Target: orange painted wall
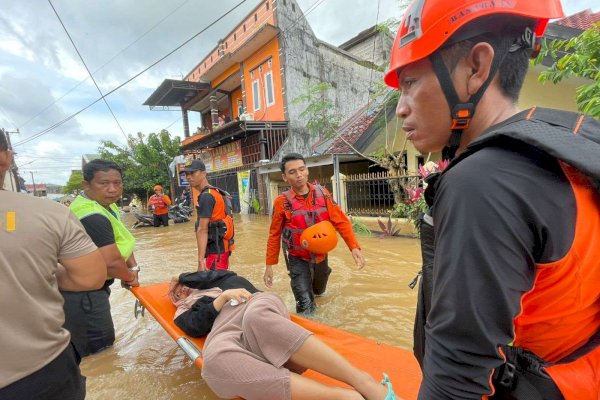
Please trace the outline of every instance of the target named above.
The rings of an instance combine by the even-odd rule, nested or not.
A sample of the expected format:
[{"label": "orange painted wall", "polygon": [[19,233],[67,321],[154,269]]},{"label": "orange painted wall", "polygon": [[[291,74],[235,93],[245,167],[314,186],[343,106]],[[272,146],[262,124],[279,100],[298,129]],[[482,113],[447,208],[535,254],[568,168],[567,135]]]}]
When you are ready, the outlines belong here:
[{"label": "orange painted wall", "polygon": [[[253,114],[255,120],[284,121],[282,86],[282,81],[280,73],[280,69],[278,39],[274,38],[260,50],[255,53],[244,61],[244,80],[246,96],[246,108],[247,112]],[[266,106],[265,83],[264,76],[270,71],[272,72],[275,103],[268,107]],[[252,84],[254,80],[259,80],[260,90],[260,110],[254,111]],[[269,59],[272,65],[269,68]],[[262,67],[262,72],[259,71],[259,67]],[[252,72],[255,78],[250,77]]]},{"label": "orange painted wall", "polygon": [[224,72],[211,81],[211,84],[212,88],[216,88],[218,85],[224,81],[230,76],[235,73],[239,73],[239,64],[234,64]]},{"label": "orange painted wall", "polygon": [[266,24],[275,25],[275,20],[273,4],[274,0],[265,0],[260,2],[252,12],[239,24],[234,28],[224,40],[220,50],[218,44],[184,79],[192,81],[198,81],[207,70],[208,70],[224,56],[235,51],[239,47]]}]

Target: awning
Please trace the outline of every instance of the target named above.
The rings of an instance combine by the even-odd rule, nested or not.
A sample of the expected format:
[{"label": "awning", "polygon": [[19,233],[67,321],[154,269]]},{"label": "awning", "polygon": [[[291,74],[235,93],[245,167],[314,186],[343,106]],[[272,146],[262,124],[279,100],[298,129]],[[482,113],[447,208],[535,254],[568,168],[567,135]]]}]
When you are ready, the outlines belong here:
[{"label": "awning", "polygon": [[208,93],[211,89],[210,84],[205,82],[194,82],[169,79],[165,79],[161,84],[143,104],[148,106],[152,109],[159,107],[179,107],[198,95],[202,93]]}]

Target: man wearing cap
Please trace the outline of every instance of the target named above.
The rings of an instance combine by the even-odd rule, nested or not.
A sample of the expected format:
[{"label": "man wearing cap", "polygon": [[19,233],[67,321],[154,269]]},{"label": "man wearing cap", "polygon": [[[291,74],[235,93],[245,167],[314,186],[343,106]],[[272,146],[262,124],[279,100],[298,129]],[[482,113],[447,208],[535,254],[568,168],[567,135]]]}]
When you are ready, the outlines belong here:
[{"label": "man wearing cap", "polygon": [[598,400],[600,391],[600,191],[600,122],[581,114],[537,107],[522,111],[518,107],[519,96],[528,70],[530,56],[534,55],[549,20],[563,16],[560,0],[528,1],[414,0],[406,11],[399,28],[385,82],[400,91],[396,112],[408,139],[422,153],[443,151],[456,156],[435,182],[429,182],[432,210],[427,221],[435,234],[420,238],[434,253],[431,279],[423,279],[419,301],[426,309],[422,323],[415,325],[417,358],[421,361],[423,376],[418,399],[492,399]]},{"label": "man wearing cap", "polygon": [[168,208],[172,203],[168,195],[163,193],[163,189],[161,185],[155,185],[154,190],[155,194],[149,198],[149,203],[153,211],[153,223],[154,227],[158,227],[162,225],[166,227],[168,226],[168,213],[169,209]]},{"label": "man wearing cap", "polygon": [[229,266],[229,256],[233,247],[233,235],[234,231],[231,207],[230,194],[225,191],[210,185],[207,179],[206,165],[200,160],[187,160],[182,170],[185,174],[190,186],[200,193],[197,200],[197,221],[195,226],[198,249],[198,271],[221,269],[226,271]]}]

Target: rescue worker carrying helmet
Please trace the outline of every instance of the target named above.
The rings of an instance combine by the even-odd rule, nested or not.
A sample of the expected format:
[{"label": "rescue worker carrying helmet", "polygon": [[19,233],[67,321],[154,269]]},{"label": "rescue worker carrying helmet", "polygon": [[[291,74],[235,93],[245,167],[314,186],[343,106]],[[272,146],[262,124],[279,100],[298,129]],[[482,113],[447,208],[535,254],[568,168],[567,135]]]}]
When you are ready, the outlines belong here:
[{"label": "rescue worker carrying helmet", "polygon": [[421,153],[446,151],[454,160],[431,187],[432,205],[427,220],[433,234],[422,244],[433,252],[431,278],[421,281],[420,311],[424,314],[415,328],[415,351],[424,372],[418,399],[598,399],[600,384],[597,373],[600,368],[600,253],[598,246],[600,227],[600,122],[579,114],[536,107],[521,112],[516,106],[528,67],[528,58],[533,55],[550,19],[564,16],[559,0],[456,1],[440,0],[415,0],[408,7],[399,28],[384,81],[401,92],[396,111],[408,139]]}]

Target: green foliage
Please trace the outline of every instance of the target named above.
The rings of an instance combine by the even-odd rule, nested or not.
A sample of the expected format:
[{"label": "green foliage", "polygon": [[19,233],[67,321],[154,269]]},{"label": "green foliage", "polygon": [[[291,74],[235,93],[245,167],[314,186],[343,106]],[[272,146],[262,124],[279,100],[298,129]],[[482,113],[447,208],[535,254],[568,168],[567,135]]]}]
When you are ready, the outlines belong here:
[{"label": "green foliage", "polygon": [[168,189],[170,182],[168,167],[173,158],[179,154],[180,137],[171,138],[168,130],[163,130],[159,133],[151,133],[146,137],[140,132],[136,136],[128,135],[128,147],[121,147],[110,141],[102,141],[99,150],[101,158],[113,160],[123,168],[124,192],[136,194],[143,202],[152,191],[154,185],[159,184]]},{"label": "green foliage", "polygon": [[352,224],[352,228],[354,232],[358,235],[363,236],[371,236],[372,233],[370,229],[361,221],[352,217],[353,216],[349,216],[349,218]]},{"label": "green foliage", "polygon": [[341,122],[342,118],[340,114],[336,112],[335,104],[327,97],[327,92],[332,89],[331,84],[324,82],[311,84],[308,80],[306,83],[306,93],[297,97],[292,100],[292,104],[306,104],[306,108],[300,113],[300,117],[307,119],[306,128],[311,135],[327,138],[333,138]]},{"label": "green foliage", "polygon": [[252,205],[256,214],[259,214],[261,209],[260,201],[259,201],[258,197],[253,197],[252,201]]},{"label": "green foliage", "polygon": [[83,190],[83,184],[82,186],[83,179],[83,175],[81,171],[72,171],[71,176],[66,184],[63,188],[62,193],[67,194],[72,194],[77,193]]},{"label": "green foliage", "polygon": [[543,41],[540,53],[533,64],[540,64],[545,57],[550,56],[554,61],[553,65],[548,69],[542,72],[539,77],[540,83],[549,81],[555,84],[571,76],[585,78],[591,80],[589,84],[578,86],[576,90],[576,98],[579,110],[583,113],[590,115],[596,118],[600,118],[600,22],[578,36],[568,40]]},{"label": "green foliage", "polygon": [[423,193],[422,192],[416,201],[412,201],[403,202],[396,204],[391,212],[391,217],[406,218],[411,221],[416,227],[419,216],[427,211],[428,207],[425,201]]}]

